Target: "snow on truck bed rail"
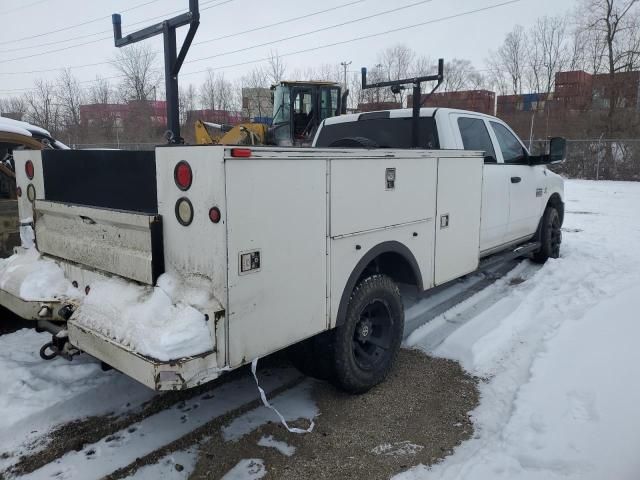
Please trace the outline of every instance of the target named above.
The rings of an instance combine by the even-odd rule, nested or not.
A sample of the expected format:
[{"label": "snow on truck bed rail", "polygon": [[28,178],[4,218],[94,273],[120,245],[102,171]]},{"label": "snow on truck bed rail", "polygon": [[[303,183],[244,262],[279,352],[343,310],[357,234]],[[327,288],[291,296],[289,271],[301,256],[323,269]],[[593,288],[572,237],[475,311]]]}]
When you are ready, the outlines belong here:
[{"label": "snow on truck bed rail", "polygon": [[54,261],[43,258],[37,250],[30,248],[8,258],[0,260],[0,289],[4,290],[25,300],[32,301],[44,301],[65,298],[75,299],[80,297],[80,291],[72,286],[71,282],[66,279],[63,271]]}]

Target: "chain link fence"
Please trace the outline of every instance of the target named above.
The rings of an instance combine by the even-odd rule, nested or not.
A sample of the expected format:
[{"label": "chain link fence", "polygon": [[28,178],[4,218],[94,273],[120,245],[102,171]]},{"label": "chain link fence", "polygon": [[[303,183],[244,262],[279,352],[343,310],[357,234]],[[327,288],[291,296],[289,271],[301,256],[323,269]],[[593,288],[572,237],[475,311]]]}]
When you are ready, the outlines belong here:
[{"label": "chain link fence", "polygon": [[[595,139],[586,139],[582,140],[567,140],[567,158],[564,163],[550,166],[552,170],[569,178],[603,180],[617,180],[640,181],[640,139],[625,139],[617,140]],[[98,148],[132,150],[152,150],[159,144],[153,143],[100,143],[96,144],[75,144],[72,148],[85,149],[94,149]],[[548,150],[548,140],[538,140],[533,142],[531,150],[534,155]]]},{"label": "chain link fence", "polygon": [[[564,163],[550,166],[552,170],[569,178],[601,180],[615,180],[640,181],[640,139],[621,139],[617,140],[599,139],[586,139],[582,140],[567,140],[567,158]],[[532,147],[532,154],[538,154],[546,151],[548,142],[544,140],[535,141]]]}]

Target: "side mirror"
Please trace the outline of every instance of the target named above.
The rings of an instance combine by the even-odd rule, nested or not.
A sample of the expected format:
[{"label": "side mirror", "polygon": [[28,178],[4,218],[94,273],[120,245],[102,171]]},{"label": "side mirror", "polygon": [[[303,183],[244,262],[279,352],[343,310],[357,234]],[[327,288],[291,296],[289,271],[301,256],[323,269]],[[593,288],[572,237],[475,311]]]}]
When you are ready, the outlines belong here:
[{"label": "side mirror", "polygon": [[550,150],[548,163],[552,164],[559,163],[563,162],[566,158],[566,139],[559,137],[553,137],[550,141]]},{"label": "side mirror", "polygon": [[530,165],[544,165],[562,163],[566,158],[566,139],[559,137],[554,137],[550,139],[549,154],[530,156],[528,159]]}]

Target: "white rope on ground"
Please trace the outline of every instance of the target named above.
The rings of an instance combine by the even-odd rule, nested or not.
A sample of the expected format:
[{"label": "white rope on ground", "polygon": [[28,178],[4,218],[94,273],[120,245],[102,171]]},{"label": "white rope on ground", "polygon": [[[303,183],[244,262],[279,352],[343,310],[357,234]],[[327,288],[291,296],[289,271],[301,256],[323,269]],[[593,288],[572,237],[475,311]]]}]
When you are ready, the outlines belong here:
[{"label": "white rope on ground", "polygon": [[311,433],[315,427],[315,423],[313,419],[310,419],[311,423],[307,429],[302,429],[294,427],[290,427],[281,413],[274,407],[270,404],[266,397],[266,394],[259,384],[258,378],[256,373],[257,365],[259,358],[255,358],[252,362],[251,366],[251,370],[261,397],[264,406],[274,411],[280,419],[282,424],[289,432],[294,433],[300,434]]}]

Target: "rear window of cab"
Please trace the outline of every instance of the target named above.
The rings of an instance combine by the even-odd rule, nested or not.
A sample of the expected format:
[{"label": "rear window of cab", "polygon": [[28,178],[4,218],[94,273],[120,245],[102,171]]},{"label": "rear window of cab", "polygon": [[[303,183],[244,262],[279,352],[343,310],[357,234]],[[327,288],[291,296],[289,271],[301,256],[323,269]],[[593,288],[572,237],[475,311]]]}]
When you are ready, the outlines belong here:
[{"label": "rear window of cab", "polygon": [[[360,119],[356,121],[331,124],[325,124],[320,131],[315,146],[320,148],[333,147],[334,143],[344,139],[365,138],[380,148],[397,148],[404,149],[412,147],[412,117],[382,118]],[[421,117],[419,121],[419,147],[425,149],[440,149],[435,121],[432,117]]]}]

